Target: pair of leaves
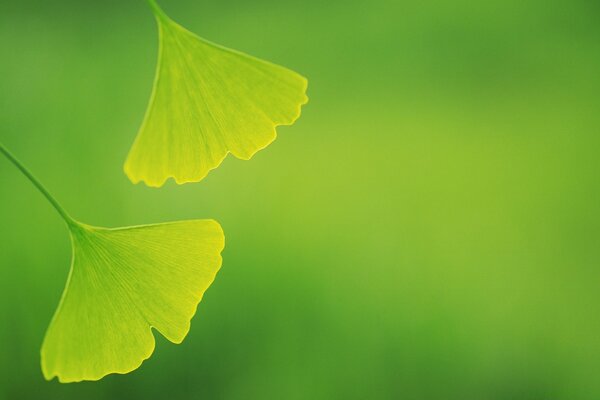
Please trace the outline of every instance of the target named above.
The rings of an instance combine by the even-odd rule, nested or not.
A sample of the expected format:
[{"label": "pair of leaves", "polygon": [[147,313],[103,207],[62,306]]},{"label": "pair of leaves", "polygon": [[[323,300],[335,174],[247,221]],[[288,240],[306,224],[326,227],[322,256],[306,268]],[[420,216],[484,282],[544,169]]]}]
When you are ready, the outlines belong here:
[{"label": "pair of leaves", "polygon": [[[186,336],[198,304],[220,268],[224,237],[220,224],[211,220],[199,220],[114,229],[96,228],[75,221],[66,216],[72,237],[73,257],[70,274],[58,308],[47,331],[41,353],[43,374],[49,380],[56,376],[62,382],[97,380],[110,373],[126,373],[135,369],[152,354],[154,347],[153,327],[173,343],[180,343]],[[159,58],[153,90],[145,118],[125,164],[125,172],[132,182],[144,181],[149,186],[161,186],[170,176],[180,183],[199,181],[220,164],[229,152],[240,159],[247,159],[274,140],[276,126],[292,124],[300,115],[300,108],[306,101],[306,79],[287,69],[209,42],[181,27],[160,10],[153,0],[149,0],[155,14],[159,30]]]}]

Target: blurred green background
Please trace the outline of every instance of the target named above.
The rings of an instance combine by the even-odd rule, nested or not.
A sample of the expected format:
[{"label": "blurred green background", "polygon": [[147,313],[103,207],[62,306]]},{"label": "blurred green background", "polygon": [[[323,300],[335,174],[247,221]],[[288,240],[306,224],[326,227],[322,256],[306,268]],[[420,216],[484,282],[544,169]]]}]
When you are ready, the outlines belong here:
[{"label": "blurred green background", "polygon": [[50,206],[12,165],[0,159],[0,399],[560,399],[600,399],[600,74],[600,2],[589,0],[400,1],[162,0],[162,6],[175,20],[207,39],[295,69],[309,78],[309,102],[295,126],[279,128],[279,140],[246,163],[230,157],[200,184],[167,185],[162,191],[128,183],[121,168],[143,116],[151,88],[157,53],[156,25],[145,1],[1,0],[0,11],[0,140],[24,161],[76,218],[90,224],[110,227],[193,218],[216,218],[225,229],[227,240],[223,268],[201,304],[186,341],[177,347],[158,336],[155,355],[129,376],[112,375],[99,382],[63,385],[44,381],[39,366],[39,350],[46,327],[59,300],[69,267],[70,245],[67,230]]}]

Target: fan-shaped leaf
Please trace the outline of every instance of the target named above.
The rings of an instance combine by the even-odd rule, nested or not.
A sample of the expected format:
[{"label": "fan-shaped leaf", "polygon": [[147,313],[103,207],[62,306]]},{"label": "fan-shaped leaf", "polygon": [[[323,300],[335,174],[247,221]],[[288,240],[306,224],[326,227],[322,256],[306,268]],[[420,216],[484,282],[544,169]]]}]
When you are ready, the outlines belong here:
[{"label": "fan-shaped leaf", "polygon": [[179,183],[201,181],[211,169],[216,168],[229,152],[241,159],[249,159],[259,150],[271,143],[276,137],[275,126],[292,124],[300,115],[300,107],[308,101],[306,94],[307,82],[305,78],[290,70],[204,40],[174,22],[159,9],[155,9],[159,30],[159,58],[153,90],[145,118],[125,164],[125,172],[133,183],[143,181],[150,186],[160,186],[171,176]]},{"label": "fan-shaped leaf", "polygon": [[219,224],[211,220],[195,220],[115,229],[96,228],[77,223],[70,225],[73,248],[73,259],[68,281],[58,308],[47,331],[41,351],[43,373],[47,380],[57,376],[60,382],[97,380],[110,373],[126,373],[135,369],[153,353],[155,343],[151,328],[155,328],[171,342],[180,343],[188,333],[191,319],[204,293],[213,281],[221,263],[220,253],[224,245],[224,236]]}]

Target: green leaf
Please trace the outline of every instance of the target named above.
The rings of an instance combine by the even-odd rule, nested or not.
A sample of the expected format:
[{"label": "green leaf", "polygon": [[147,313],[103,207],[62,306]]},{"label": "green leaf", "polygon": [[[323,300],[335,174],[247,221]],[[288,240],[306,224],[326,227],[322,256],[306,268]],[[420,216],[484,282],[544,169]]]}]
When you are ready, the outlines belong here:
[{"label": "green leaf", "polygon": [[73,248],[73,258],[68,280],[58,308],[47,331],[41,351],[42,368],[45,378],[49,380],[57,376],[60,382],[72,382],[84,380],[97,380],[110,373],[127,373],[139,367],[143,361],[151,356],[156,344],[151,328],[155,328],[170,341],[176,343],[182,342],[190,328],[190,322],[204,293],[213,281],[221,265],[220,253],[225,245],[221,226],[213,220],[193,220],[114,229],[98,228],[74,222],[69,224]]},{"label": "green leaf", "polygon": [[215,44],[198,37],[172,20],[153,4],[159,30],[159,55],[153,91],[144,120],[126,161],[124,171],[133,183],[144,181],[148,186],[160,187],[171,176],[177,183],[198,182],[220,164],[229,152],[241,159],[250,159],[256,152],[270,144],[276,137],[276,127],[280,125],[291,125],[300,116],[301,106],[308,101],[306,94],[307,80],[298,74],[285,68]]}]

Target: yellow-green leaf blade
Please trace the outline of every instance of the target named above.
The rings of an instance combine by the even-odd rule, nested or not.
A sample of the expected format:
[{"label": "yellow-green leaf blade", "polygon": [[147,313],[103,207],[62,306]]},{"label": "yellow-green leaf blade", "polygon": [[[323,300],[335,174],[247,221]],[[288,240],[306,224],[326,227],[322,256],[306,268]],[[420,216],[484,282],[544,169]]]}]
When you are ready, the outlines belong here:
[{"label": "yellow-green leaf blade", "polygon": [[60,304],[47,331],[42,348],[42,368],[45,378],[49,380],[56,376],[62,382],[97,380],[110,373],[126,373],[135,369],[152,354],[154,347],[153,326],[171,342],[180,343],[189,331],[190,322],[203,295],[212,282],[221,265],[221,252],[224,245],[223,231],[217,222],[209,220],[196,220],[116,229],[93,228],[82,225],[72,228],[73,260],[70,275]]},{"label": "yellow-green leaf blade", "polygon": [[204,178],[210,170],[216,168],[229,152],[241,159],[249,159],[259,150],[269,145],[276,137],[276,127],[280,125],[290,125],[300,116],[301,106],[308,101],[306,94],[307,82],[305,78],[290,70],[236,51],[225,48],[207,41],[188,31],[163,15],[157,18],[159,26],[159,59],[153,91],[146,115],[125,164],[125,172],[133,183],[143,181],[150,186],[160,186],[171,176],[179,183],[195,182]]}]

